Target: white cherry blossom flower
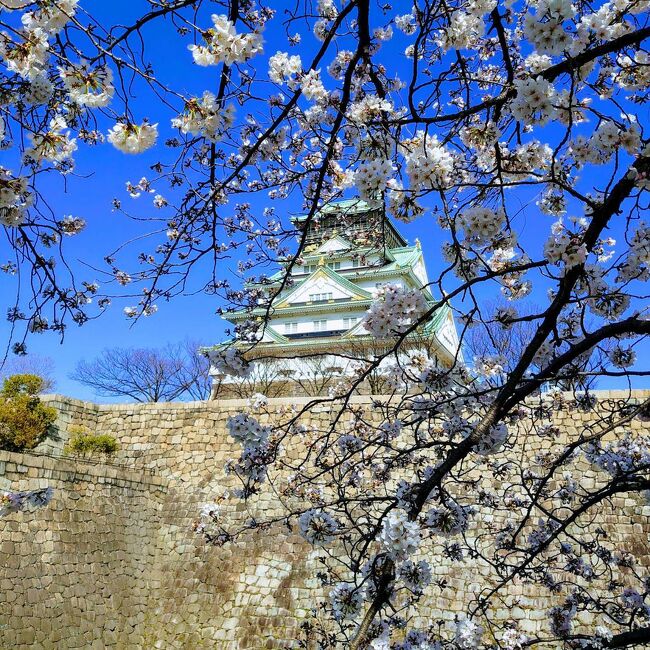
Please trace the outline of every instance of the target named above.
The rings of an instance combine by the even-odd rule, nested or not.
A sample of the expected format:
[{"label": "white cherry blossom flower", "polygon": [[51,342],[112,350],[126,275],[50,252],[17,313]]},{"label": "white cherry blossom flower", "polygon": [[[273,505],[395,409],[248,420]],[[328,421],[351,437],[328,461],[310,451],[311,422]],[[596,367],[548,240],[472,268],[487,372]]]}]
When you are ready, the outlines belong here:
[{"label": "white cherry blossom flower", "polygon": [[153,147],[156,142],[158,134],[157,124],[150,124],[145,122],[140,125],[133,124],[128,122],[119,122],[109,130],[107,138],[110,143],[116,148],[124,153],[133,154],[141,153]]},{"label": "white cherry blossom flower", "polygon": [[213,14],[211,18],[213,23],[212,27],[203,32],[203,37],[206,45],[190,45],[189,48],[197,65],[204,66],[217,65],[221,63],[228,65],[244,62],[263,51],[263,39],[260,33],[254,32],[243,34],[237,32],[233,23],[226,15]]},{"label": "white cherry blossom flower", "polygon": [[484,631],[483,627],[471,619],[467,618],[461,618],[456,621],[455,642],[458,648],[464,650],[476,650],[480,645]]},{"label": "white cherry blossom flower", "polygon": [[302,514],[299,519],[299,526],[301,535],[311,544],[315,546],[322,546],[328,544],[334,540],[336,535],[339,530],[339,523],[325,511],[311,509]]},{"label": "white cherry blossom flower", "polygon": [[420,543],[421,537],[419,525],[414,521],[410,521],[406,512],[400,509],[391,511],[384,520],[381,532],[378,538],[383,551],[392,557],[399,561],[405,560],[416,551]]},{"label": "white cherry blossom flower", "polygon": [[107,106],[114,94],[114,88],[112,84],[112,71],[106,66],[100,66],[93,69],[88,62],[83,61],[73,66],[59,67],[59,73],[72,101],[80,105],[96,108]]},{"label": "white cherry blossom flower", "polygon": [[421,291],[413,289],[407,289],[395,284],[387,284],[379,287],[375,293],[375,299],[363,320],[363,327],[378,338],[385,338],[403,333],[416,322],[427,311],[427,303]]},{"label": "white cherry blossom flower", "polygon": [[361,590],[351,584],[345,583],[339,583],[331,590],[329,595],[334,617],[337,620],[344,620],[353,618],[360,612],[363,601]]},{"label": "white cherry blossom flower", "polygon": [[179,129],[182,133],[203,136],[212,141],[219,141],[232,126],[235,118],[235,106],[231,103],[225,106],[221,105],[214,94],[209,91],[205,91],[201,98],[192,98],[186,101],[184,111],[179,117],[172,119],[172,126]]}]

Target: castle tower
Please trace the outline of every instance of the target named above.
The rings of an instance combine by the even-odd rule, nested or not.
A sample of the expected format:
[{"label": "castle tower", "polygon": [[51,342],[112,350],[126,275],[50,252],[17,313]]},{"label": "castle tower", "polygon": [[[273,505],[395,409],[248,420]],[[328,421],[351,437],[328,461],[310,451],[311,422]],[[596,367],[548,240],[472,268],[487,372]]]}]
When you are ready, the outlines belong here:
[{"label": "castle tower", "polygon": [[[302,256],[291,269],[290,282],[275,299],[272,312],[252,353],[252,358],[265,358],[264,378],[258,376],[262,390],[274,381],[301,386],[310,394],[318,393],[320,388],[353,372],[360,362],[351,362],[347,356],[370,360],[382,345],[364,329],[362,320],[373,299],[373,293],[379,285],[390,283],[424,291],[425,297],[433,304],[435,299],[428,287],[428,278],[419,240],[411,247],[386,216],[382,204],[371,204],[358,198],[328,204],[317,213],[305,232],[306,216],[291,219],[305,242]],[[458,354],[458,339],[451,311],[446,305],[438,309],[413,339],[411,347],[426,348],[426,354],[443,366],[451,366]],[[265,310],[231,312],[224,317],[236,325],[263,315]],[[286,271],[279,271],[264,285],[268,291],[277,290]],[[230,380],[213,372],[215,386],[223,386]],[[273,365],[268,359],[278,360]]]}]

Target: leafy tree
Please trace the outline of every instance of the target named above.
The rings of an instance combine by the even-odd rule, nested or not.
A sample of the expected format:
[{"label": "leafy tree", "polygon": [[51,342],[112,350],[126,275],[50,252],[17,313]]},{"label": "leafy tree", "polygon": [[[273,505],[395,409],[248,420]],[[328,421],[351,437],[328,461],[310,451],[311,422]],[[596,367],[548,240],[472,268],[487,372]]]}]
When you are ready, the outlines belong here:
[{"label": "leafy tree", "polygon": [[72,435],[64,447],[64,454],[84,456],[101,455],[108,457],[113,456],[119,449],[119,445],[115,437],[107,434],[94,434],[90,432],[84,427],[79,426],[77,427],[71,427],[70,432]]},{"label": "leafy tree", "polygon": [[0,448],[7,451],[20,451],[32,449],[45,439],[57,415],[56,409],[43,405],[37,395],[43,390],[43,379],[35,375],[15,375],[4,380],[2,390],[0,390]]},{"label": "leafy tree", "polygon": [[93,360],[79,362],[71,378],[94,389],[98,395],[114,397],[127,397],[139,402],[148,402],[171,401],[178,399],[207,399],[210,394],[210,382],[207,359],[199,352],[199,343],[187,341],[181,344],[171,344],[161,349],[149,348],[114,348],[104,350],[100,356]]}]

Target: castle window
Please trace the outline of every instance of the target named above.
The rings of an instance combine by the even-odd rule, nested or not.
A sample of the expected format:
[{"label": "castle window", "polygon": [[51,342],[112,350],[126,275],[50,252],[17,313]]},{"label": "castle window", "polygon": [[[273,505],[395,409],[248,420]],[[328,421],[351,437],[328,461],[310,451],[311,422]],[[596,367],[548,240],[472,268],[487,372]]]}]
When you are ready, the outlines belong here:
[{"label": "castle window", "polygon": [[359,322],[360,318],[361,317],[350,317],[348,318],[343,318],[343,325],[345,329],[349,329],[354,326]]},{"label": "castle window", "polygon": [[287,322],[284,324],[284,328],[285,334],[297,333],[298,329],[298,323],[296,322]]},{"label": "castle window", "polygon": [[325,293],[316,293],[308,295],[311,302],[319,302],[331,300],[333,299],[333,292],[327,292]]},{"label": "castle window", "polygon": [[327,320],[318,320],[314,321],[314,331],[320,332],[321,331],[325,331],[327,328]]},{"label": "castle window", "polygon": [[331,262],[327,263],[327,265],[330,269],[335,270],[339,270],[341,267],[341,262]]}]

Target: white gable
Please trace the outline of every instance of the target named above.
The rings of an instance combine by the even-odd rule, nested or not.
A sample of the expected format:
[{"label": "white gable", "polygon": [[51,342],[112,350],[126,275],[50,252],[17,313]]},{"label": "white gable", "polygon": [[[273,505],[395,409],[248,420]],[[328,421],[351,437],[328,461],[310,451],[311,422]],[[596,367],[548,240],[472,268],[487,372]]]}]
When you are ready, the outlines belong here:
[{"label": "white gable", "polygon": [[361,316],[359,316],[356,325],[351,328],[348,333],[351,336],[368,336],[369,332],[364,326],[364,321],[365,313]]},{"label": "white gable", "polygon": [[418,280],[420,281],[422,286],[428,285],[428,279],[426,271],[422,257],[420,257],[413,267],[413,273]]},{"label": "white gable", "polygon": [[436,334],[438,338],[448,351],[455,355],[458,351],[459,343],[458,337],[452,315],[450,313]]},{"label": "white gable", "polygon": [[314,253],[315,254],[327,253],[332,252],[348,250],[351,248],[351,244],[341,237],[337,235],[322,244]]},{"label": "white gable", "polygon": [[[289,304],[311,302],[315,300],[336,300],[344,298],[350,298],[355,294],[349,289],[343,287],[330,278],[322,274],[318,274],[307,279],[290,297]],[[313,296],[320,296],[316,298]]]}]

